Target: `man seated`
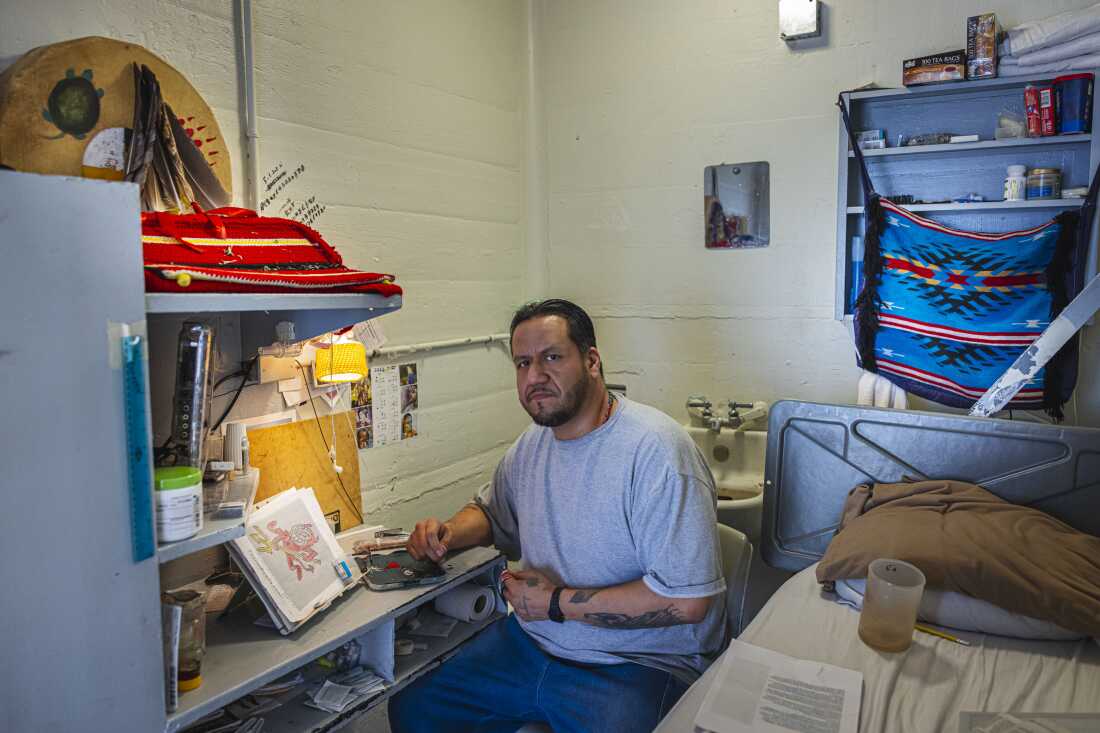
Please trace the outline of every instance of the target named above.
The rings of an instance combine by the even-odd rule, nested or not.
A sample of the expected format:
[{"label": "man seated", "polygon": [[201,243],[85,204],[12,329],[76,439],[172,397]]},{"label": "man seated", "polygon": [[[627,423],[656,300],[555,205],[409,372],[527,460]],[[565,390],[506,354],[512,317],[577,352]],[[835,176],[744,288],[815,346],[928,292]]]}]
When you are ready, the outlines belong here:
[{"label": "man seated", "polygon": [[637,732],[650,730],[719,653],[725,642],[724,584],[716,525],[716,490],[709,469],[685,430],[661,411],[608,393],[591,320],[579,306],[556,299],[523,306],[511,323],[511,343],[519,400],[534,422],[506,452],[490,484],[452,519],[419,521],[407,545],[413,557],[441,560],[448,551],[491,543],[512,559],[522,557],[522,570],[503,574],[503,592],[515,613],[490,625],[452,658],[393,697],[388,710],[394,732],[514,731],[525,722],[546,722],[558,733],[577,731]]}]

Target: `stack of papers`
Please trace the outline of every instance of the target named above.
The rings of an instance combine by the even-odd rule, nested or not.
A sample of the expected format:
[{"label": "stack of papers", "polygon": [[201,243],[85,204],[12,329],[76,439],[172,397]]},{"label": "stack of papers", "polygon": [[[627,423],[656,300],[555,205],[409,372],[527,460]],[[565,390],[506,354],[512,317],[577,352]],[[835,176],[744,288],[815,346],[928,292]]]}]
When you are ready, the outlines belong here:
[{"label": "stack of papers", "polygon": [[327,606],[358,580],[359,572],[337,541],[326,520],[311,488],[290,488],[256,505],[245,523],[245,536],[228,542],[229,551],[267,610],[273,625],[283,634],[289,634],[312,616]]},{"label": "stack of papers", "polygon": [[797,659],[734,639],[723,658],[719,671],[705,697],[694,723],[697,729],[719,733],[786,733],[790,731],[821,733],[857,733],[861,698],[862,673],[822,663]]},{"label": "stack of papers", "polygon": [[358,666],[349,672],[326,679],[323,684],[309,695],[309,699],[305,704],[318,709],[333,713],[342,713],[346,710],[384,690],[387,682],[372,671]]}]

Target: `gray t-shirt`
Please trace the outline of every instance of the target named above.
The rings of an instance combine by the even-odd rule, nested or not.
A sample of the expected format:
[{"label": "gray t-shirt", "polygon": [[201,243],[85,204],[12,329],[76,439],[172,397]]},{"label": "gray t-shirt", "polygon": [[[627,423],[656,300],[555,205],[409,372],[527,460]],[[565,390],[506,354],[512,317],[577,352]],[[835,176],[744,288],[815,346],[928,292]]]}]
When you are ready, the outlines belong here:
[{"label": "gray t-shirt", "polygon": [[474,498],[491,522],[494,544],[511,559],[521,557],[523,567],[543,571],[554,583],[573,588],[608,587],[640,579],[655,593],[669,598],[714,597],[705,619],[697,624],[641,629],[602,628],[579,622],[519,621],[524,629],[548,654],[584,663],[617,663],[631,661],[671,671],[686,682],[694,681],[722,649],[725,639],[725,589],[716,524],[716,490],[710,470],[685,430],[667,415],[648,406],[622,398],[608,422],[580,438],[566,441],[556,439],[551,429],[532,424],[511,447],[495,471],[494,479]]}]

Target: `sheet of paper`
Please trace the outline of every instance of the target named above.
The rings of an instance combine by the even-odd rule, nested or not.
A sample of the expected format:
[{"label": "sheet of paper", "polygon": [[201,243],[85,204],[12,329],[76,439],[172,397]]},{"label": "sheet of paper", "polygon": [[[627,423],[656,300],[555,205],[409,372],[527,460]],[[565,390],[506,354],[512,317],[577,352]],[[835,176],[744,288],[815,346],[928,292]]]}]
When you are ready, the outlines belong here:
[{"label": "sheet of paper", "polygon": [[397,364],[370,368],[372,396],[373,434],[374,446],[381,446],[400,441],[401,437],[400,388],[399,368]]},{"label": "sheet of paper", "polygon": [[278,389],[281,393],[294,392],[300,391],[304,389],[304,385],[300,375],[293,378],[278,380]]},{"label": "sheet of paper", "polygon": [[722,665],[694,721],[697,728],[718,733],[857,733],[862,685],[862,673],[822,663],[797,659],[734,639],[723,658]]},{"label": "sheet of paper", "polygon": [[368,352],[381,348],[387,341],[381,325],[377,320],[371,320],[357,323],[353,329],[353,337],[362,343]]}]

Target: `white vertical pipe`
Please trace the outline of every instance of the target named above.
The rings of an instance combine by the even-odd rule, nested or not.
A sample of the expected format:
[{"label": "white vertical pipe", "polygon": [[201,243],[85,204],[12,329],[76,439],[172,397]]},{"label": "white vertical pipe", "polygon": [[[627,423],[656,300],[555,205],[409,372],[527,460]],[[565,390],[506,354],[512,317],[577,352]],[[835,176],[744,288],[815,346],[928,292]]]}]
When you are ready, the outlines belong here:
[{"label": "white vertical pipe", "polygon": [[254,91],[253,34],[253,27],[250,0],[235,0],[234,9],[238,54],[238,74],[243,117],[243,153],[242,170],[244,178],[244,206],[249,209],[258,210],[259,197],[258,166],[258,140]]},{"label": "white vertical pipe", "polygon": [[546,297],[549,286],[548,203],[545,184],[546,166],[546,130],[542,104],[542,91],[539,80],[538,57],[539,0],[527,0],[525,4],[527,29],[525,96],[525,226],[526,263],[525,296],[528,300]]}]

